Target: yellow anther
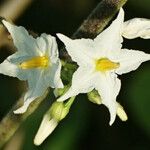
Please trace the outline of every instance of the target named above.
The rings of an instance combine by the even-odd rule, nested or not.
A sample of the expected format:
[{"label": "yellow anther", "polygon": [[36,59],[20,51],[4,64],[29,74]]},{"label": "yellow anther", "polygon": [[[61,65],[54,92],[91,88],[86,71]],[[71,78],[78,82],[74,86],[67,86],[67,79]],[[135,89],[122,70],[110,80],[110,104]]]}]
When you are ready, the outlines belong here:
[{"label": "yellow anther", "polygon": [[49,62],[49,58],[46,56],[38,56],[34,57],[21,63],[20,66],[22,69],[27,69],[40,68],[44,68],[48,66]]},{"label": "yellow anther", "polygon": [[116,69],[120,66],[120,64],[116,62],[113,62],[107,58],[102,58],[97,60],[96,61],[96,70],[98,71],[102,71],[103,72],[111,70]]}]

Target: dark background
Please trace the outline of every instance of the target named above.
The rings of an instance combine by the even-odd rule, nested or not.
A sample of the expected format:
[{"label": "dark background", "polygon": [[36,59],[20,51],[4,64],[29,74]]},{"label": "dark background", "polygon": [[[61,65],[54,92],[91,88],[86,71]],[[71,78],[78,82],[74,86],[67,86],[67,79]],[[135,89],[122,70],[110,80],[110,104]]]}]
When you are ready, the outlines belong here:
[{"label": "dark background", "polygon": [[[86,95],[82,95],[78,96],[68,115],[59,125],[56,129],[41,146],[37,147],[33,144],[33,139],[37,131],[44,112],[48,109],[51,103],[54,99],[53,95],[48,96],[46,100],[42,103],[40,108],[24,122],[18,131],[8,144],[2,149],[7,150],[102,150],[108,150],[112,149],[121,150],[150,150],[150,81],[150,61],[142,64],[138,70],[121,76],[122,84],[122,88],[117,99],[123,106],[127,113],[129,118],[127,122],[122,122],[117,118],[115,122],[112,126],[109,126],[109,114],[107,108],[103,106],[99,106],[89,102]],[[54,35],[59,32],[69,36],[73,34],[79,26],[95,7],[99,2],[99,0],[34,0],[33,2],[20,17],[16,20],[15,24],[23,26],[27,29],[35,32],[39,34],[42,33],[48,33]],[[0,108],[0,117],[2,118],[25,90],[26,83],[18,80],[18,79],[0,75],[0,99],[1,103]],[[124,8],[125,12],[125,20],[136,17],[150,18],[150,0],[129,0]],[[136,49],[150,53],[150,40],[135,39],[133,40],[125,40],[123,47],[130,49]],[[1,62],[12,53],[8,48],[1,47],[0,53],[1,59],[0,57]],[[1,0],[0,4],[6,1]]]}]

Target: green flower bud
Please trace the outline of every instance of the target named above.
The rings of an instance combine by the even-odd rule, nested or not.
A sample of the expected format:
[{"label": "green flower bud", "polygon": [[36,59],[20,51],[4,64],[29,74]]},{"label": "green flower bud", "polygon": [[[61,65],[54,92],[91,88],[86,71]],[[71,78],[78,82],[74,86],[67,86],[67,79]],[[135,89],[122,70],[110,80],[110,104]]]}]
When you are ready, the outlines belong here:
[{"label": "green flower bud", "polygon": [[92,91],[87,94],[88,96],[89,101],[93,102],[94,103],[99,105],[103,103],[100,101],[102,101],[100,96],[96,90],[94,90]]},{"label": "green flower bud", "polygon": [[54,102],[52,106],[51,107],[50,111],[50,115],[53,119],[54,118],[59,121],[63,119],[67,114],[69,110],[65,109],[65,106],[63,102]]},{"label": "green flower bud", "polygon": [[60,121],[65,118],[68,113],[71,106],[74,100],[74,97],[73,97],[69,99],[67,103],[61,102],[57,102],[57,101],[53,103],[50,109],[50,116],[58,121]]}]

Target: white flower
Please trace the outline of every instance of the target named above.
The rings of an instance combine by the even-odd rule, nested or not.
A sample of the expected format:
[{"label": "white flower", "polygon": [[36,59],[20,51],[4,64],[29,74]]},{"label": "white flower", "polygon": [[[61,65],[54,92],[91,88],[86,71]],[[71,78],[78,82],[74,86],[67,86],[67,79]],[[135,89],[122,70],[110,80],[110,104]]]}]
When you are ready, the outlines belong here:
[{"label": "white flower", "polygon": [[146,39],[150,39],[150,21],[149,19],[141,18],[136,18],[129,20],[125,22],[124,22],[122,34],[125,38],[130,39],[136,38],[139,37]]},{"label": "white flower", "polygon": [[73,40],[61,34],[56,34],[65,45],[68,52],[74,61],[76,61],[79,66],[77,70],[73,75],[72,84],[69,90],[62,96],[57,101],[63,101],[67,99],[80,93],[87,93],[95,88],[101,96],[102,103],[107,106],[110,112],[110,126],[114,121],[116,116],[116,112],[118,107],[116,102],[116,98],[120,90],[121,83],[117,76],[134,70],[138,68],[141,63],[145,61],[150,60],[150,55],[140,51],[135,50],[121,49],[123,40],[122,36],[121,36],[124,18],[124,12],[122,8],[120,11],[115,21],[106,29],[93,40],[91,39],[79,39]]},{"label": "white flower", "polygon": [[37,97],[42,96],[48,87],[57,88],[62,88],[63,86],[62,82],[60,78],[61,65],[60,61],[58,57],[58,51],[57,44],[55,38],[50,35],[44,34],[43,34],[39,37],[35,39],[30,35],[28,33],[23,27],[18,27],[7,22],[3,20],[3,23],[10,33],[12,37],[14,44],[16,47],[18,51],[14,54],[8,57],[4,62],[0,64],[0,73],[10,76],[19,78],[21,80],[26,80],[28,81],[28,85],[29,87],[27,92],[24,97],[24,105],[20,108],[17,110],[13,112],[16,113],[24,113],[31,102],[37,98]]}]

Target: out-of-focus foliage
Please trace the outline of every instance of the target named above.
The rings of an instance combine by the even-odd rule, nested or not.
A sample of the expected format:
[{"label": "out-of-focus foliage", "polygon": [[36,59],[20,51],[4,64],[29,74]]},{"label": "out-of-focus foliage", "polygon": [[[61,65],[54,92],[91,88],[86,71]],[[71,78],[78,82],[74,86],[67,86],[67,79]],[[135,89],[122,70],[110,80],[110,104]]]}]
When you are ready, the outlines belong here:
[{"label": "out-of-focus foliage", "polygon": [[150,66],[148,65],[147,65],[137,72],[136,73],[133,78],[132,77],[129,81],[130,83],[128,87],[127,88],[129,93],[128,95],[130,99],[130,101],[128,98],[129,108],[131,109],[132,113],[131,119],[141,127],[143,128],[144,132],[146,132],[146,134],[150,136],[150,116],[149,118],[150,112],[150,77]]}]

